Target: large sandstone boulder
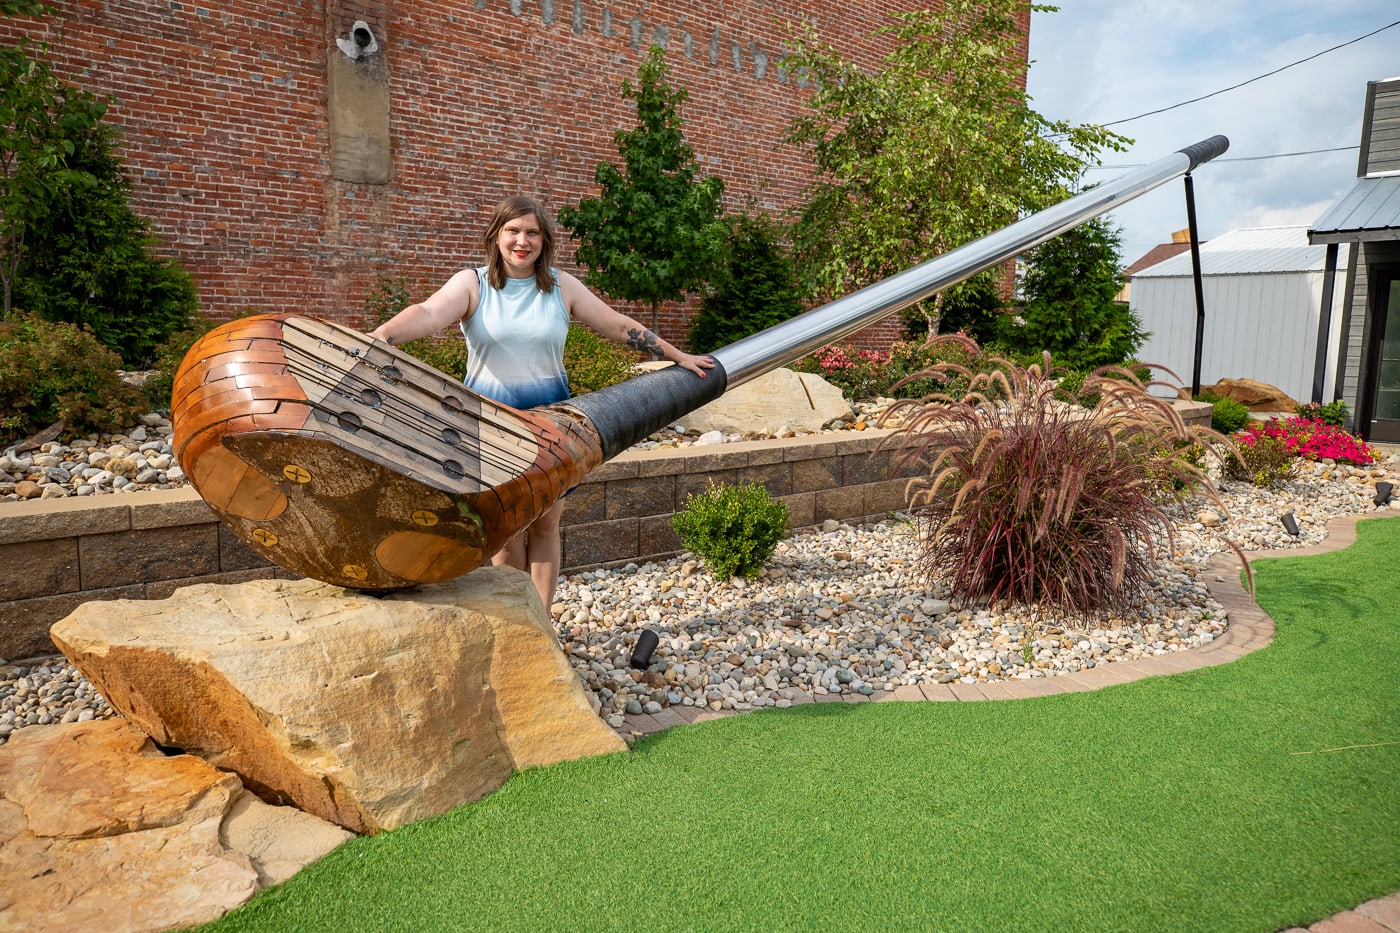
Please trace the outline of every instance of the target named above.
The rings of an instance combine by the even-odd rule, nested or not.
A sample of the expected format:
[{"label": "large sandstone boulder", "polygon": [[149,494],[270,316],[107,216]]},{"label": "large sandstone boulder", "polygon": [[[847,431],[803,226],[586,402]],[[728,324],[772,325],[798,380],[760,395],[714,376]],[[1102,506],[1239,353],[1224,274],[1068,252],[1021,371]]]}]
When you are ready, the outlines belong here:
[{"label": "large sandstone boulder", "polygon": [[1297,408],[1296,402],[1281,389],[1268,383],[1246,378],[1229,378],[1219,380],[1214,385],[1201,387],[1202,393],[1237,400],[1254,412],[1266,413],[1277,412],[1292,414]]},{"label": "large sandstone boulder", "polygon": [[347,832],[297,810],[270,807],[245,792],[238,778],[189,755],[166,756],[128,722],[116,720],[28,728],[16,733],[0,753],[0,921],[0,929],[137,931],[160,930],[202,924],[247,901],[263,886],[281,880],[351,837]]},{"label": "large sandstone boulder", "polygon": [[270,803],[291,805],[355,832],[370,833],[436,815],[497,789],[515,769],[619,750],[626,745],[595,716],[525,573],[490,566],[437,586],[376,598],[310,580],[262,580],[233,585],[202,584],[184,588],[165,600],[89,602],[51,628],[51,637],[62,652],[116,709],[161,744],[193,753],[218,768],[238,774],[248,788]]},{"label": "large sandstone boulder", "polygon": [[727,391],[722,396],[680,419],[688,431],[735,433],[754,431],[775,436],[785,430],[796,432],[814,432],[834,420],[848,418],[854,414],[853,408],[838,389],[819,376],[780,368]]}]

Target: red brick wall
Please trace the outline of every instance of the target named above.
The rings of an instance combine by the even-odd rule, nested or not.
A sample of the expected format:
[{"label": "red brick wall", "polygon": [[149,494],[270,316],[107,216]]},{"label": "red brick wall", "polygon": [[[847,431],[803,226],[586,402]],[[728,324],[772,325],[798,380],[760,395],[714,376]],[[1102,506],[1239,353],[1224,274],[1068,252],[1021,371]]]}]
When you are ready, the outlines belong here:
[{"label": "red brick wall", "polygon": [[[806,92],[777,68],[787,24],[807,17],[842,54],[873,65],[888,48],[871,34],[890,12],[924,6],[911,0],[847,0],[843,2],[752,0],[722,4],[581,0],[347,0],[260,2],[234,0],[53,0],[57,12],[41,24],[0,20],[0,32],[24,29],[49,41],[61,66],[88,90],[114,97],[111,118],[122,127],[137,211],[152,219],[162,249],[196,275],[203,308],[218,317],[249,310],[296,310],[357,324],[365,298],[381,273],[408,281],[420,298],[458,268],[481,261],[478,239],[487,214],[498,198],[521,190],[538,195],[551,210],[597,192],[591,181],[596,162],[616,159],[613,132],[631,126],[635,113],[619,93],[622,79],[633,78],[649,44],[665,39],[674,86],[687,88],[686,134],[704,172],[725,180],[728,210],[742,210],[748,201],[779,211],[796,205],[810,172],[802,153],[779,141]],[[394,178],[386,185],[341,183],[330,178],[326,61],[357,18],[370,23],[388,65]],[[685,333],[685,312],[663,307],[662,335],[678,340]],[[899,330],[893,321],[862,342],[886,341]],[[573,269],[567,242],[563,265]]]}]

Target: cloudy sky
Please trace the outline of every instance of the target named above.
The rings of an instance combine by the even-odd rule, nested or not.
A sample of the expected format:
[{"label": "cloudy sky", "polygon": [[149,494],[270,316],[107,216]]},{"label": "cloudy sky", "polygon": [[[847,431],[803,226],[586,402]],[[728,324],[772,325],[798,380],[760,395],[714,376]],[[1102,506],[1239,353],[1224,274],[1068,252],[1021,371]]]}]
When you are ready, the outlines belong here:
[{"label": "cloudy sky", "polygon": [[[1128,152],[1104,154],[1104,169],[1087,172],[1087,182],[1103,181],[1217,133],[1230,138],[1229,152],[1193,173],[1199,232],[1203,239],[1242,227],[1310,223],[1350,188],[1356,175],[1361,120],[1367,81],[1400,76],[1400,24],[1355,42],[1351,41],[1400,20],[1400,4],[1392,0],[1170,0],[1060,0],[1060,11],[1033,14],[1028,85],[1035,109],[1047,118],[1108,124],[1213,93],[1279,69],[1279,73],[1192,104],[1109,127],[1136,140]],[[1167,183],[1109,215],[1122,229],[1125,266],[1187,224],[1182,181]],[[1263,159],[1257,157],[1339,148],[1346,151]],[[1301,61],[1348,42],[1347,46]]]}]

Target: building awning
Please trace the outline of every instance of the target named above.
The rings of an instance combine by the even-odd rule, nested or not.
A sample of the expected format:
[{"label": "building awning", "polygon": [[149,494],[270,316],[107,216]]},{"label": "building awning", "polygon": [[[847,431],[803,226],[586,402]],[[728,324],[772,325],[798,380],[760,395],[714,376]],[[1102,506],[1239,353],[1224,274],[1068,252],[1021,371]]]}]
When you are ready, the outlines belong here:
[{"label": "building awning", "polygon": [[1359,178],[1354,187],[1312,224],[1308,231],[1309,243],[1317,244],[1400,240],[1400,172]]}]

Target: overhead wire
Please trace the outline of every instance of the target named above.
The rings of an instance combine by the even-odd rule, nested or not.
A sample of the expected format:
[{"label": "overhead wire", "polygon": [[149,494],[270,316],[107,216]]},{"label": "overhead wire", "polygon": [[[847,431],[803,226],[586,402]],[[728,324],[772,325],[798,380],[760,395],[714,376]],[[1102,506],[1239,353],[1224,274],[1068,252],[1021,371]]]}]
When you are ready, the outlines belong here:
[{"label": "overhead wire", "polygon": [[[1359,150],[1359,145],[1335,147],[1256,156],[1246,156],[1227,158],[1219,158],[1212,160],[1212,164],[1235,162],[1263,161],[1273,159]],[[1144,167],[1147,163],[1086,166],[1085,171],[1100,170],[1121,170]]]},{"label": "overhead wire", "polygon": [[1365,34],[1267,72],[1222,89],[1165,107],[1160,108],[1130,117],[1104,123],[1099,125],[1105,127],[1119,125],[1179,108],[1220,95],[1266,78],[1361,41],[1400,24],[1400,19]]},{"label": "overhead wire", "polygon": [[[1361,41],[1400,24],[1399,19],[1365,34],[1228,87],[1165,107],[1150,111],[1134,116],[1097,125],[1104,127],[1119,125],[1176,109],[1220,95],[1258,81]],[[1242,157],[1213,160],[1219,162],[1263,161],[1271,159],[1360,149],[1358,145],[1262,156]],[[1145,162],[1129,166],[1088,166],[1083,170],[1088,171],[1101,169],[1139,167]],[[1056,133],[1045,137],[1051,140],[1068,134]]]}]

